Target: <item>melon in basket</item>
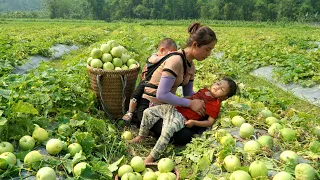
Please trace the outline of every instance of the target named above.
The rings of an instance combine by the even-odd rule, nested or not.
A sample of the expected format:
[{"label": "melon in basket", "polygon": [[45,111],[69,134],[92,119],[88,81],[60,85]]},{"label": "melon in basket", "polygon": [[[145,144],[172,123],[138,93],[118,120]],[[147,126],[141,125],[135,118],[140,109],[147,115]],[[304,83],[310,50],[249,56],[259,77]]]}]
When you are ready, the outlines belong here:
[{"label": "melon in basket", "polygon": [[129,180],[133,179],[134,180],[138,179],[149,180],[178,180],[180,177],[179,173],[175,167],[174,161],[172,159],[168,158],[163,158],[159,160],[159,163],[144,163],[143,159],[138,156],[136,156],[131,159],[130,164],[130,165],[126,164],[121,166],[118,170],[118,174],[115,176],[115,180]]},{"label": "melon in basket", "polygon": [[173,171],[173,170],[175,166],[173,160],[169,158],[164,158],[160,159],[160,160],[157,166],[159,171],[162,173],[165,173]]},{"label": "melon in basket", "polygon": [[94,48],[93,50],[92,48],[91,54],[90,54],[93,59],[100,59],[102,55],[102,51],[100,49],[96,48]]},{"label": "melon in basket", "polygon": [[117,43],[115,40],[111,40],[106,44],[102,44],[100,48],[101,49],[95,48],[94,47],[91,51],[90,56],[87,60],[87,64],[92,67],[95,68],[107,70],[126,70],[138,68],[138,62],[134,59],[133,59],[125,48]]}]

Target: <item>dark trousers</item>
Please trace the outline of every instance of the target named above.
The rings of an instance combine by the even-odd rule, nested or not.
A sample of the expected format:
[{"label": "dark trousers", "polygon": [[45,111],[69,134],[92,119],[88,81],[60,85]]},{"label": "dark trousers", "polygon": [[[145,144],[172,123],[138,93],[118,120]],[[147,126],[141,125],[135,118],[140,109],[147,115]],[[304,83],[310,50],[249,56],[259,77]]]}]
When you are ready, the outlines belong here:
[{"label": "dark trousers", "polygon": [[[191,127],[193,128],[184,127],[184,128],[174,134],[171,140],[171,142],[175,145],[184,145],[190,142],[194,134],[200,134],[206,130],[206,128],[200,127]],[[140,127],[141,122],[144,110],[149,107],[149,100],[145,99],[146,98],[141,98],[140,102],[137,107],[137,126]],[[162,119],[161,119],[149,130],[154,133],[154,137],[157,138],[159,138],[161,133],[162,127]]]},{"label": "dark trousers", "polygon": [[136,113],[137,117],[136,121],[137,123],[137,127],[140,127],[141,122],[143,115],[143,111],[149,107],[149,103],[150,101],[144,98],[141,98],[139,103],[138,104],[136,108]]},{"label": "dark trousers", "polygon": [[138,85],[134,91],[131,96],[131,99],[134,98],[136,99],[138,104],[139,104],[141,99],[142,99],[142,96],[144,92],[145,85],[145,81],[143,80],[141,80]]}]

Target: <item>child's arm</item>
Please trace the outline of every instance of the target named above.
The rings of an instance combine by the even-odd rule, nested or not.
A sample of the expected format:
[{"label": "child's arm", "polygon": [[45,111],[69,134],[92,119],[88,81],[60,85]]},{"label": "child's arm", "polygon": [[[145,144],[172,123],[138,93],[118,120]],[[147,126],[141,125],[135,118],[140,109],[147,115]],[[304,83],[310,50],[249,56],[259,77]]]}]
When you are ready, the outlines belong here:
[{"label": "child's arm", "polygon": [[212,126],[215,121],[215,119],[211,117],[210,117],[206,120],[201,121],[195,120],[187,120],[185,123],[186,126],[189,127],[195,126],[202,127],[208,127]]}]

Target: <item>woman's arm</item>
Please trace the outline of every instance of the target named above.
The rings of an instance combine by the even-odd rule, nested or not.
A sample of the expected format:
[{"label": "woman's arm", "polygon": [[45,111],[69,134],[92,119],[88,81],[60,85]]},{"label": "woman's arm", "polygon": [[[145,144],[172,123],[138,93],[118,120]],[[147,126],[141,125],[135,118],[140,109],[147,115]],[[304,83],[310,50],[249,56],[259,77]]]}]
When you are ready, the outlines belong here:
[{"label": "woman's arm", "polygon": [[196,93],[193,91],[193,80],[190,80],[186,85],[182,87],[183,91],[183,95],[184,97],[193,95],[194,94]]},{"label": "woman's arm", "polygon": [[191,99],[181,98],[179,97],[170,92],[171,88],[172,88],[175,81],[175,77],[171,76],[162,76],[157,90],[156,98],[157,98],[161,101],[169,104],[181,106],[185,107],[189,107],[200,115],[204,116],[205,114],[205,104],[203,100],[197,99],[189,100]]},{"label": "woman's arm", "polygon": [[212,126],[215,121],[215,119],[211,117],[209,117],[208,120],[199,121],[195,120],[187,120],[185,123],[186,126],[189,127],[195,126],[202,127],[208,127]]},{"label": "woman's arm", "polygon": [[162,76],[158,87],[156,96],[159,100],[169,104],[181,106],[185,107],[189,107],[190,105],[190,100],[185,98],[181,98],[177,96],[170,92],[174,84],[176,78],[173,76]]}]

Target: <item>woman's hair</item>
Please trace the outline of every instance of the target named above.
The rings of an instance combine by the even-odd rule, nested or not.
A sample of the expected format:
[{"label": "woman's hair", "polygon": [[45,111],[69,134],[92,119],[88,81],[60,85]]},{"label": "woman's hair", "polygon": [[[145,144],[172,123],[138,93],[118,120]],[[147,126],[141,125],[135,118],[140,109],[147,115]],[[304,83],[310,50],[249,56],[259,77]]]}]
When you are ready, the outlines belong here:
[{"label": "woman's hair", "polygon": [[201,23],[196,22],[194,23],[192,23],[188,28],[188,32],[190,35],[187,41],[187,47],[190,47],[194,41],[195,42],[196,42],[198,46],[199,47],[209,44],[214,41],[217,41],[217,38],[215,32],[207,26],[203,26],[199,24]]},{"label": "woman's hair", "polygon": [[158,46],[158,47],[162,47],[160,46],[165,47],[173,47],[177,48],[177,46],[174,40],[170,38],[165,38],[161,40]]},{"label": "woman's hair", "polygon": [[227,94],[228,98],[231,97],[236,94],[238,87],[237,89],[237,84],[230,78],[226,77],[221,80],[227,81],[227,82],[229,86],[229,92]]}]

